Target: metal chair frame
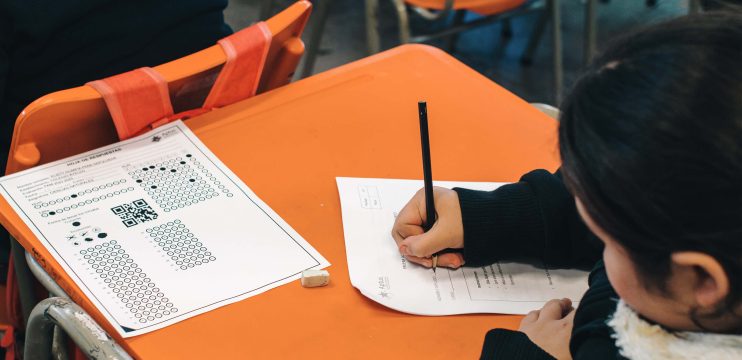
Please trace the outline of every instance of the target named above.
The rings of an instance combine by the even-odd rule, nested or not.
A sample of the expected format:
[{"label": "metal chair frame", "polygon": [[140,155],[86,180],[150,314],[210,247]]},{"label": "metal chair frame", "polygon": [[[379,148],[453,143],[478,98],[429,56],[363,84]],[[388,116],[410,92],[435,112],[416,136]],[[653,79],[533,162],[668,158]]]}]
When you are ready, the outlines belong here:
[{"label": "metal chair frame", "polygon": [[[72,339],[85,354],[89,358],[124,359],[133,359],[116,342],[113,338],[102,329],[89,314],[70,300],[68,295],[36,261],[31,254],[24,250],[16,240],[11,237],[11,245],[15,261],[14,266],[18,282],[23,319],[26,326],[25,341],[23,351],[24,358],[29,360],[44,359],[67,359],[68,352],[67,343],[68,337]],[[36,297],[33,277],[51,294],[49,298],[41,300]]]},{"label": "metal chair frame", "polygon": [[434,21],[443,18],[447,17],[453,9],[454,0],[445,0],[444,7],[441,11],[433,11],[423,8],[415,6],[411,7],[413,11],[419,15],[427,20]]},{"label": "metal chair frame", "polygon": [[24,355],[26,359],[34,360],[39,359],[53,359],[54,341],[60,344],[59,339],[55,334],[59,334],[58,328],[64,329],[64,333],[68,335],[89,358],[96,359],[119,359],[123,360],[132,359],[113,339],[110,335],[105,332],[86,312],[71,300],[60,297],[51,297],[41,301],[33,310],[27,324],[27,335],[24,350]]}]

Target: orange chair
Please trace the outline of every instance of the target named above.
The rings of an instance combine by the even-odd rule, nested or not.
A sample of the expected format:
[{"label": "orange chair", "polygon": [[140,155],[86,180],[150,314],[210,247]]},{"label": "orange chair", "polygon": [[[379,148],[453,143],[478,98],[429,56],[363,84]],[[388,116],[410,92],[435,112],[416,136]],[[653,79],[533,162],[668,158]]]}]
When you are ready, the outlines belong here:
[{"label": "orange chair", "polygon": [[[44,95],[26,107],[16,121],[5,174],[9,174],[104,146],[118,141],[117,131],[101,94],[88,85]],[[263,69],[261,73],[257,92],[262,93],[286,84],[290,81],[304,51],[304,45],[300,38],[308,19],[312,6],[309,1],[302,0],[266,21],[267,28],[272,35]],[[201,51],[154,68],[166,81],[174,111],[178,113],[191,109],[199,108],[203,103],[227,58],[221,46],[215,45]],[[9,315],[20,312],[23,318],[11,322],[17,330],[27,324],[33,308],[39,301],[39,286],[34,280],[34,275],[50,293],[65,296],[63,292],[16,241],[12,239],[14,278],[9,279],[8,291],[15,307],[8,306]],[[27,339],[27,343],[47,344],[47,339]],[[93,348],[82,348],[86,351]]]},{"label": "orange chair", "polygon": [[[528,0],[414,0],[392,0],[398,13],[400,37],[401,42],[405,43],[411,41],[411,37],[410,30],[406,14],[402,14],[405,2],[410,9],[426,20],[432,21],[448,18],[451,12],[455,12],[453,27],[461,27],[461,30],[453,29],[448,31],[461,31],[470,28],[469,24],[463,24],[464,16],[466,11],[473,12],[488,18],[486,22],[497,20],[498,15],[503,20],[503,36],[509,37],[511,32],[510,26],[509,17],[505,16],[500,16],[516,10],[524,6]],[[416,37],[421,41],[432,38],[430,35],[426,37]],[[453,40],[449,45],[451,52],[453,49]]]},{"label": "orange chair", "polygon": [[[530,64],[537,45],[545,29],[545,24],[551,20],[553,41],[553,79],[555,103],[560,100],[563,83],[561,37],[559,6],[559,0],[546,0],[544,9],[544,2],[529,0],[391,0],[396,11],[399,27],[399,37],[401,43],[415,43],[424,42],[442,37],[448,37],[448,49],[452,50],[458,33],[469,29],[496,21],[503,21],[503,37],[510,36],[509,19],[517,15],[536,10],[544,10],[528,43],[521,60],[524,65]],[[452,26],[437,33],[413,36],[410,30],[408,8],[424,19],[431,21],[448,19],[450,15],[455,14]],[[380,51],[380,40],[377,28],[378,0],[366,0],[366,15],[367,47],[370,54]],[[472,21],[464,22],[466,10],[484,16]]]},{"label": "orange chair", "polygon": [[[6,172],[8,174],[110,144],[118,140],[115,129],[103,99],[99,93],[88,85],[53,93],[40,98],[25,108],[16,121]],[[261,93],[289,83],[304,50],[304,45],[300,38],[309,16],[312,4],[308,1],[301,0],[265,22],[273,36],[258,90]],[[167,80],[175,113],[200,106],[208,93],[226,58],[221,46],[215,45],[201,51],[153,68]],[[61,137],[66,138],[67,142],[63,143],[56,141]]]}]

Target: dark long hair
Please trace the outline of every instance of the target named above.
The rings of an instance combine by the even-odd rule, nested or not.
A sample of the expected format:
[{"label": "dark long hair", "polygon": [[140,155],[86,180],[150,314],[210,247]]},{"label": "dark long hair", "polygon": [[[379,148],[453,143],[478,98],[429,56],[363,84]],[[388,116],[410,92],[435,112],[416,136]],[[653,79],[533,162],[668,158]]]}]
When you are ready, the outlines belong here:
[{"label": "dark long hair", "polygon": [[706,14],[682,18],[649,27],[618,40],[598,58],[576,83],[570,95],[563,103],[559,133],[562,169],[567,186],[584,204],[587,212],[598,225],[627,250],[648,288],[666,292],[665,281],[670,273],[671,253],[681,251],[698,251],[714,257],[723,267],[730,281],[730,292],[723,307],[733,309],[740,304],[742,280],[742,15],[728,12]]}]

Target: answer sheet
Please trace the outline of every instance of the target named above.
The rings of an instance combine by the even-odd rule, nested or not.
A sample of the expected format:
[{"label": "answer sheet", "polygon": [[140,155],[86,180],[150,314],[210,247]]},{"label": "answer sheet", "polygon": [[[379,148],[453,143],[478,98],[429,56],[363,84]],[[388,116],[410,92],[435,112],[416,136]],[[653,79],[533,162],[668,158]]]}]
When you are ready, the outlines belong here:
[{"label": "answer sheet", "polygon": [[[353,178],[336,178],[340,196],[347,257],[351,283],[365,296],[385,306],[403,312],[422,315],[447,315],[469,313],[490,313],[525,314],[532,310],[540,309],[547,301],[556,298],[570,298],[576,305],[587,288],[587,272],[576,270],[558,270],[511,262],[498,262],[487,266],[474,268],[466,267],[455,270],[439,267],[436,272],[408,261],[400,254],[391,232],[396,215],[423,185],[423,180],[408,180]],[[449,188],[460,187],[478,190],[493,190],[504,183],[437,182],[433,185]]]},{"label": "answer sheet", "polygon": [[324,268],[330,265],[318,252],[261,200],[204,145],[180,120],[128,140],[75,156],[0,178],[0,188],[3,195],[68,274],[124,338],[153,331],[225,305],[250,297],[298,278],[303,270]]}]

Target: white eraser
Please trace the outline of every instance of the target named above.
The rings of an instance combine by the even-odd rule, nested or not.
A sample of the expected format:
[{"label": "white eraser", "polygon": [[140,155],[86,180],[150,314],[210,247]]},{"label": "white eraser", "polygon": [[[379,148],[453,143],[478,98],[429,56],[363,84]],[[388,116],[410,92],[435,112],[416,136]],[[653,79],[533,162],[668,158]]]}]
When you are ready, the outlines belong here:
[{"label": "white eraser", "polygon": [[326,270],[306,270],[302,272],[301,283],[302,287],[319,287],[324,286],[328,284],[330,280],[330,273]]}]

